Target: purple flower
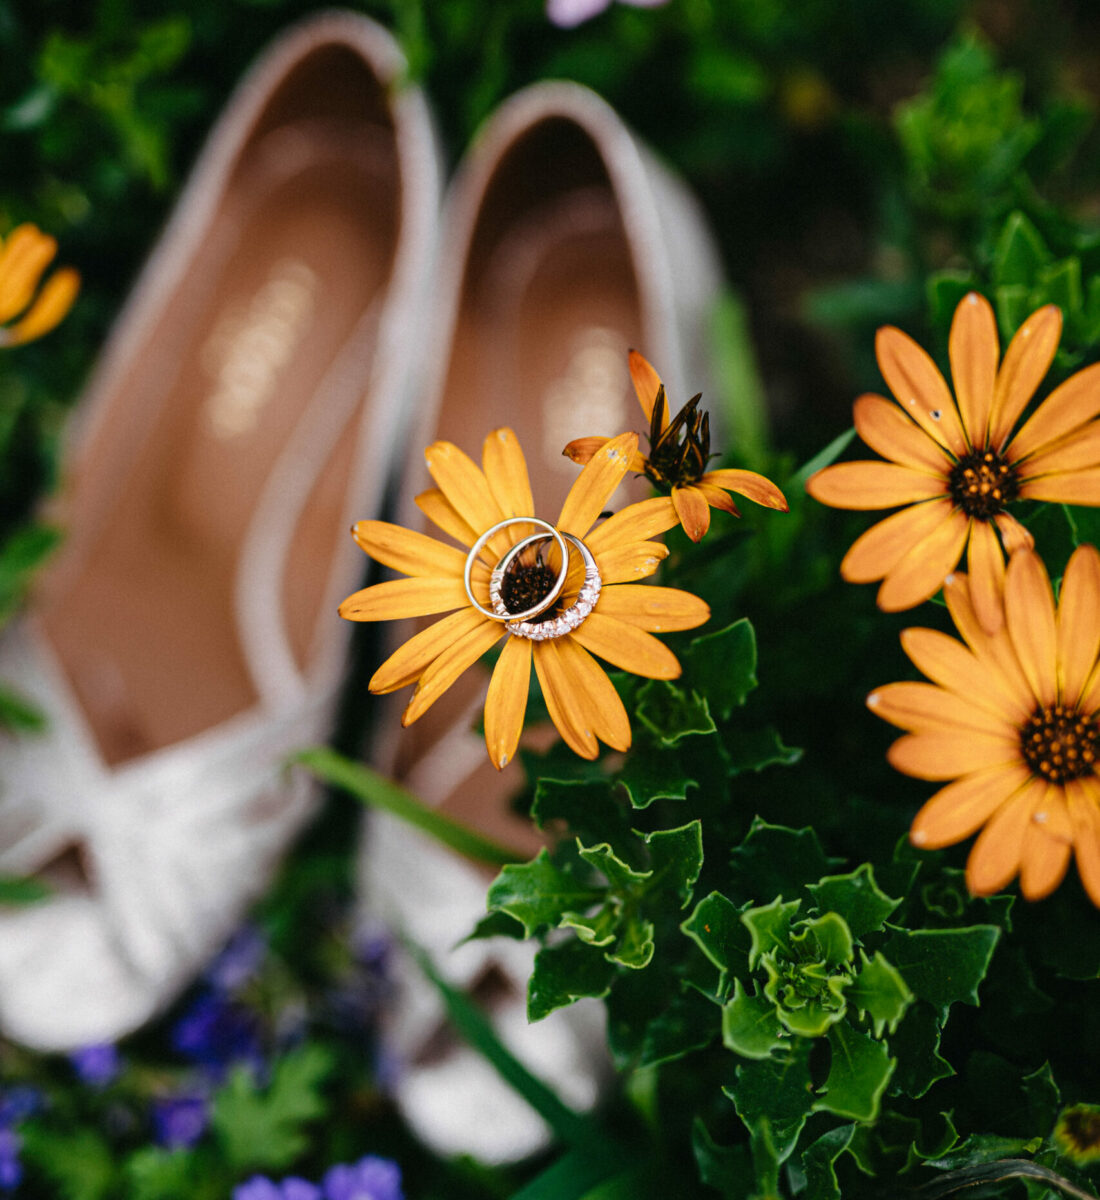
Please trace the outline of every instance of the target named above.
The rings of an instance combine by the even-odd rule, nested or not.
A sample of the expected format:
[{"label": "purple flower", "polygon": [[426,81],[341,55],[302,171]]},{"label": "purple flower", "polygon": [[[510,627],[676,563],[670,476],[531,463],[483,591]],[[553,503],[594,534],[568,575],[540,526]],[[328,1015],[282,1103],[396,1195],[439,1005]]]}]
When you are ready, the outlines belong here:
[{"label": "purple flower", "polygon": [[17,1187],[22,1179],[23,1171],[19,1156],[21,1145],[21,1139],[15,1131],[4,1127],[0,1132],[0,1190],[9,1191]]},{"label": "purple flower", "polygon": [[208,1103],[204,1096],[192,1094],[175,1095],[154,1100],[152,1111],[155,1141],[159,1145],[168,1149],[192,1147],[202,1136],[208,1125]]},{"label": "purple flower", "polygon": [[206,980],[217,990],[228,994],[236,993],[257,974],[268,951],[267,942],[260,930],[253,925],[247,923],[239,929],[207,969]]},{"label": "purple flower", "polygon": [[103,1087],[115,1080],[120,1073],[122,1065],[116,1046],[111,1043],[97,1043],[78,1048],[69,1055],[69,1060],[81,1081],[93,1087]]},{"label": "purple flower", "polygon": [[5,1127],[17,1124],[42,1109],[45,1103],[42,1093],[37,1089],[29,1085],[17,1085],[0,1095],[0,1125]]},{"label": "purple flower", "polygon": [[322,1200],[321,1191],[316,1185],[297,1177],[289,1177],[278,1183],[266,1177],[257,1175],[235,1188],[232,1194],[232,1200]]},{"label": "purple flower", "polygon": [[246,1062],[259,1067],[263,1061],[259,1038],[257,1018],[254,1013],[235,1002],[214,992],[203,993],[173,1027],[171,1038],[174,1048],[194,1062],[219,1072],[233,1063]]},{"label": "purple flower", "polygon": [[[547,0],[547,16],[551,23],[563,28],[572,28],[598,15],[610,6],[611,0]],[[621,0],[635,7],[657,7],[668,0]]]},{"label": "purple flower", "polygon": [[403,1200],[400,1168],[392,1161],[376,1156],[368,1155],[355,1164],[334,1166],[326,1173],[322,1182],[324,1200]]}]

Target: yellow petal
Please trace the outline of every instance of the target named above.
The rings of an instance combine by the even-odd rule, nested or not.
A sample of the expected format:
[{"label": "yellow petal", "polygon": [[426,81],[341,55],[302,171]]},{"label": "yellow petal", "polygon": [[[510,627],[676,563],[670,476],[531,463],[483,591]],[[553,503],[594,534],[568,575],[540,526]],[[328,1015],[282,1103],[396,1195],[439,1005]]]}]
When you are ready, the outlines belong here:
[{"label": "yellow petal", "polygon": [[1005,565],[1003,553],[992,524],[975,519],[971,524],[968,551],[968,563],[971,601],[979,621],[987,632],[995,634],[1004,622],[1003,597]]},{"label": "yellow petal", "polygon": [[883,578],[913,546],[921,542],[951,516],[954,505],[946,497],[913,505],[893,514],[872,526],[857,538],[842,560],[840,570],[842,577],[849,582],[864,583]]},{"label": "yellow petal", "polygon": [[1030,716],[1033,705],[1024,702],[1018,694],[1009,689],[1002,675],[990,669],[959,641],[939,631],[911,627],[901,633],[902,648],[917,668],[934,682],[990,713],[1015,726]]},{"label": "yellow petal", "polygon": [[563,456],[582,466],[588,463],[596,452],[611,439],[604,437],[590,436],[575,439],[569,442],[563,449]]},{"label": "yellow petal", "polygon": [[435,614],[469,606],[469,600],[461,578],[409,578],[379,583],[357,591],[342,602],[338,609],[339,615],[349,620],[366,621],[401,619]]},{"label": "yellow petal", "polygon": [[46,283],[26,314],[1,334],[9,345],[25,344],[43,336],[51,331],[61,322],[71,309],[80,288],[80,276],[73,268],[62,268],[55,272]]},{"label": "yellow petal", "polygon": [[438,527],[461,543],[469,547],[473,545],[478,535],[468,523],[463,519],[446,498],[441,490],[436,488],[422,492],[415,497],[416,506]]},{"label": "yellow petal", "polygon": [[559,639],[558,646],[560,660],[565,671],[571,678],[573,691],[581,703],[585,721],[599,739],[614,749],[624,752],[631,745],[631,730],[628,716],[621,700],[606,673],[596,661],[573,637]]},{"label": "yellow petal", "polygon": [[352,527],[352,534],[357,544],[368,554],[382,564],[411,576],[453,576],[462,578],[466,555],[456,548],[444,544],[429,536],[386,522],[374,520],[361,520]]},{"label": "yellow petal", "polygon": [[484,711],[485,738],[490,760],[501,771],[514,756],[521,736],[528,697],[532,660],[532,643],[529,639],[509,636],[491,676]]},{"label": "yellow petal", "polygon": [[570,678],[561,664],[557,640],[535,642],[533,649],[534,666],[551,719],[567,745],[583,758],[594,759],[598,756],[599,748],[595,733],[586,725],[581,709],[576,700]]},{"label": "yellow petal", "polygon": [[946,477],[925,473],[891,463],[865,460],[832,465],[814,474],[806,483],[806,492],[820,502],[834,507],[857,510],[874,510],[895,507],[947,494]]},{"label": "yellow petal", "polygon": [[428,446],[425,452],[425,460],[430,474],[452,506],[469,526],[480,534],[501,520],[502,514],[483,472],[465,453],[452,443],[445,441],[437,441]]},{"label": "yellow petal", "polygon": [[758,473],[739,469],[717,469],[703,475],[701,481],[732,491],[762,506],[785,512],[789,510],[787,501],[781,490],[770,480]]},{"label": "yellow petal", "polygon": [[695,628],[710,618],[710,607],[701,599],[688,592],[672,588],[624,584],[603,589],[597,603],[596,612],[626,622],[649,632],[668,632]]},{"label": "yellow petal", "polygon": [[1066,797],[1074,829],[1074,850],[1078,871],[1084,886],[1093,904],[1100,908],[1100,810],[1094,797],[1080,780],[1066,782]]},{"label": "yellow petal", "polygon": [[729,493],[721,487],[707,481],[708,477],[704,476],[693,485],[703,496],[710,507],[722,510],[736,517],[740,517],[740,512]]},{"label": "yellow petal", "polygon": [[1037,779],[1028,782],[992,815],[975,843],[967,862],[966,877],[969,890],[976,895],[989,895],[1004,888],[1019,871],[1025,836],[1035,806],[1041,801],[1047,784]]},{"label": "yellow petal", "polygon": [[1019,489],[1019,498],[1089,506],[1100,506],[1100,467],[1070,472],[1058,472],[1023,482]]},{"label": "yellow petal", "polygon": [[425,713],[468,668],[472,667],[505,633],[502,625],[487,619],[456,640],[432,661],[420,676],[410,701],[402,716],[402,724],[407,727]]},{"label": "yellow petal", "polygon": [[558,529],[583,539],[607,505],[608,500],[630,468],[632,458],[637,449],[638,439],[637,434],[628,432],[617,436],[600,448],[581,472],[568,493],[557,524]]},{"label": "yellow petal", "polygon": [[[630,350],[628,357],[629,370],[636,394],[643,411],[647,425],[651,420],[654,403],[661,385],[661,380],[655,369],[641,354],[634,350]],[[668,410],[666,401],[665,410],[660,428],[662,432],[668,423]]]},{"label": "yellow petal", "polygon": [[619,545],[646,541],[678,524],[679,519],[670,497],[660,496],[631,504],[614,514],[592,530],[584,540],[594,554],[607,550]]},{"label": "yellow petal", "polygon": [[692,541],[697,542],[706,534],[710,523],[710,509],[704,494],[696,488],[689,486],[673,486],[671,497],[682,527]]},{"label": "yellow petal", "polygon": [[991,714],[951,691],[924,682],[901,682],[880,686],[867,697],[867,705],[876,715],[905,730],[916,733],[970,729],[995,737],[1012,737],[1015,730],[1000,717]]},{"label": "yellow petal", "polygon": [[929,799],[916,816],[910,830],[910,842],[919,848],[933,850],[957,843],[978,830],[1003,803],[1030,780],[1031,776],[1025,767],[1016,764],[1009,766],[997,766],[978,771],[948,784]]},{"label": "yellow petal", "polygon": [[[534,504],[526,462],[521,448],[514,432],[508,428],[499,428],[490,433],[483,444],[482,461],[484,473],[495,501],[503,517],[534,515]],[[522,532],[521,527],[516,530]]]},{"label": "yellow petal", "polygon": [[381,664],[370,680],[369,689],[374,694],[389,693],[416,681],[431,662],[456,641],[460,639],[481,623],[488,623],[488,619],[472,608],[465,608],[448,615],[433,623],[406,641]]},{"label": "yellow petal", "polygon": [[41,276],[55,255],[57,244],[54,238],[41,232],[33,225],[25,224],[15,228],[4,242],[0,257],[0,322],[6,322],[24,310],[31,301]]},{"label": "yellow petal", "polygon": [[1002,449],[1016,422],[1047,372],[1057,348],[1062,326],[1061,312],[1055,305],[1047,305],[1033,313],[1018,330],[1006,352],[996,378],[990,422],[989,444],[998,450]]},{"label": "yellow petal", "polygon": [[877,595],[877,605],[884,611],[898,611],[913,607],[936,594],[961,557],[969,531],[969,522],[961,512],[954,511],[928,535],[910,549],[887,573]]},{"label": "yellow petal", "polygon": [[966,451],[966,441],[957,407],[942,375],[929,355],[910,337],[895,327],[888,326],[878,329],[876,337],[876,356],[884,378],[905,413],[936,441],[959,457]]},{"label": "yellow petal", "polygon": [[1059,597],[1056,626],[1057,630],[1058,695],[1061,701],[1071,706],[1076,704],[1097,662],[1097,656],[1100,651],[1100,554],[1093,546],[1081,545],[1074,551],[1064,573]]},{"label": "yellow petal", "polygon": [[572,634],[573,639],[592,653],[621,669],[646,678],[675,679],[681,674],[681,666],[672,651],[650,634],[632,624],[598,612],[593,612]]},{"label": "yellow petal", "polygon": [[1018,660],[1034,696],[1043,706],[1053,706],[1057,700],[1057,642],[1054,600],[1048,576],[1040,558],[1033,552],[1021,551],[1014,555],[1007,569],[1005,579],[1005,616],[1008,632]]},{"label": "yellow petal", "polygon": [[1020,759],[1018,738],[993,737],[968,731],[907,734],[894,742],[887,752],[887,759],[895,769],[917,778],[935,781],[951,779],[987,768],[1012,765]]},{"label": "yellow petal", "polygon": [[1072,852],[1072,843],[1053,838],[1033,820],[1026,829],[1022,851],[1020,875],[1020,887],[1024,896],[1031,901],[1043,899],[1054,891],[1064,878]]},{"label": "yellow petal", "polygon": [[664,544],[655,542],[641,542],[616,547],[595,556],[603,584],[608,585],[635,581],[652,575],[670,552]]},{"label": "yellow petal", "polygon": [[953,382],[964,427],[971,445],[977,447],[985,446],[999,357],[999,341],[994,313],[988,299],[972,291],[957,305],[949,337],[949,353]]},{"label": "yellow petal", "polygon": [[987,671],[999,677],[1006,694],[1016,698],[1025,713],[1030,714],[1034,708],[1034,697],[1021,667],[1007,629],[1004,625],[996,634],[989,634],[978,621],[970,596],[969,581],[965,573],[957,572],[948,577],[944,584],[944,596],[956,628]]},{"label": "yellow petal", "polygon": [[[1049,443],[1018,464],[1017,473],[1021,483],[1046,475],[1086,469],[1095,466],[1100,460],[1100,421],[1093,421],[1077,428],[1063,437]],[[1095,387],[1100,391],[1100,380]]]},{"label": "yellow petal", "polygon": [[1056,388],[1043,400],[1010,443],[1010,455],[1014,461],[1043,451],[1050,445],[1100,415],[1100,362],[1087,367],[1076,373]]},{"label": "yellow petal", "polygon": [[859,397],[852,406],[856,431],[865,443],[884,459],[925,472],[944,474],[950,469],[952,461],[942,446],[928,435],[893,402],[875,394],[866,394]]},{"label": "yellow petal", "polygon": [[1005,552],[1010,556],[1020,549],[1034,549],[1034,537],[1023,525],[1008,513],[1001,513],[994,516],[994,521],[1000,533]]}]

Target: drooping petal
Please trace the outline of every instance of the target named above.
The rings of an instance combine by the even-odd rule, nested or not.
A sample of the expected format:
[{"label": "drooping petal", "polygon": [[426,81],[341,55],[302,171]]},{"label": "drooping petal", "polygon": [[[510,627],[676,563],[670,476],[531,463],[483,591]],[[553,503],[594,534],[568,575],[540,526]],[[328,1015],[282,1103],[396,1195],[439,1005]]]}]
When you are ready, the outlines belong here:
[{"label": "drooping petal", "polygon": [[484,709],[485,738],[490,760],[499,771],[514,757],[522,731],[529,690],[532,661],[532,642],[528,639],[510,636],[506,640],[491,677]]},{"label": "drooping petal", "polygon": [[638,439],[637,434],[628,432],[613,438],[596,452],[573,484],[565,500],[557,525],[558,529],[583,539],[606,506],[610,497],[630,469],[632,458],[637,449]]},{"label": "drooping petal", "polygon": [[691,486],[673,486],[671,497],[682,527],[692,541],[697,542],[706,534],[710,523],[710,508],[704,493]]},{"label": "drooping petal", "polygon": [[598,756],[599,747],[595,733],[587,725],[572,693],[569,676],[562,667],[558,651],[558,640],[537,641],[533,648],[534,666],[551,719],[567,745],[583,758],[594,759]]},{"label": "drooping petal", "polygon": [[352,527],[352,534],[357,544],[376,561],[410,576],[462,577],[466,558],[462,551],[421,533],[379,520],[361,520]]},{"label": "drooping petal", "polygon": [[1044,452],[1048,447],[1084,425],[1100,414],[1100,363],[1096,363],[1076,373],[1060,385],[1041,403],[1012,440],[1008,449],[1010,458],[1015,461],[1033,454]]},{"label": "drooping petal", "polygon": [[831,465],[814,474],[806,483],[806,492],[819,502],[838,508],[858,510],[873,510],[891,508],[947,494],[946,477],[922,472],[892,463],[862,460]]},{"label": "drooping petal", "polygon": [[1034,697],[1018,659],[1007,630],[1004,626],[993,635],[985,630],[978,620],[971,601],[968,577],[959,571],[948,577],[944,584],[944,596],[956,628],[987,671],[999,676],[1008,695],[1016,697],[1027,714],[1034,710]]},{"label": "drooping petal", "polygon": [[884,378],[903,410],[935,440],[959,457],[966,452],[966,441],[958,409],[942,375],[927,352],[910,337],[895,327],[886,326],[879,329],[876,336],[876,356]]},{"label": "drooping petal", "polygon": [[859,583],[870,582],[883,578],[913,546],[921,542],[951,516],[953,505],[949,499],[941,498],[910,506],[883,519],[861,534],[848,550],[841,563],[840,574],[846,581]]},{"label": "drooping petal", "polygon": [[1100,467],[1076,471],[1055,473],[1023,482],[1019,489],[1019,498],[1089,506],[1100,506]]},{"label": "drooping petal", "polygon": [[999,356],[999,342],[993,309],[986,298],[972,291],[960,302],[955,311],[949,338],[949,353],[953,381],[963,424],[972,447],[984,446],[992,403]]},{"label": "drooping petal", "polygon": [[669,632],[695,628],[709,619],[710,609],[706,602],[691,593],[673,588],[625,584],[604,589],[597,603],[596,612],[626,622],[649,632]]},{"label": "drooping petal", "polygon": [[607,585],[635,581],[652,575],[669,553],[667,546],[657,542],[641,542],[619,546],[595,556],[603,584]]},{"label": "drooping petal", "polygon": [[952,691],[964,700],[993,714],[1015,727],[1031,713],[1032,706],[1024,702],[1018,693],[1009,688],[1003,676],[998,672],[991,670],[960,642],[944,633],[930,629],[910,628],[901,633],[902,648],[917,668],[935,683]]},{"label": "drooping petal", "polygon": [[670,497],[660,496],[630,504],[601,523],[584,539],[590,550],[595,554],[621,545],[646,541],[678,524],[679,519]]},{"label": "drooping petal", "polygon": [[376,694],[389,693],[416,681],[431,662],[453,643],[465,636],[480,623],[489,623],[488,619],[472,608],[467,607],[442,618],[420,631],[394,651],[376,670],[369,683],[369,690]]},{"label": "drooping petal", "polygon": [[[654,404],[661,385],[661,380],[655,369],[641,354],[634,350],[629,350],[628,361],[630,376],[647,424],[651,421]],[[661,425],[662,432],[668,423],[667,401]]]},{"label": "drooping petal", "polygon": [[957,565],[965,547],[970,524],[964,514],[955,510],[936,528],[907,552],[887,573],[877,595],[877,604],[884,611],[898,611],[913,607],[936,594],[941,588],[946,577]]},{"label": "drooping petal", "polygon": [[500,639],[505,631],[500,623],[486,620],[455,641],[433,660],[421,675],[402,717],[402,724],[407,727],[421,717],[450,687],[453,683]]},{"label": "drooping petal", "polygon": [[970,729],[995,737],[1011,737],[1013,732],[999,716],[993,715],[955,693],[929,683],[905,681],[881,686],[868,695],[866,703],[875,714],[905,730],[916,733]]},{"label": "drooping petal", "polygon": [[632,624],[598,612],[594,612],[573,632],[572,637],[589,651],[615,666],[643,677],[659,679],[676,679],[681,673],[680,664],[671,650],[656,638]]},{"label": "drooping petal", "polygon": [[1100,651],[1100,553],[1092,546],[1082,545],[1075,550],[1066,567],[1060,591],[1057,616],[1057,653],[1059,698],[1068,705],[1075,705],[1097,663],[1097,656]]},{"label": "drooping petal", "polygon": [[622,701],[604,670],[572,635],[558,640],[559,661],[565,674],[570,679],[570,691],[581,707],[586,725],[594,732],[599,739],[614,749],[622,751],[628,749],[631,743],[630,723]]},{"label": "drooping petal", "polygon": [[469,547],[473,545],[478,535],[453,507],[439,488],[433,488],[418,494],[415,498],[416,505],[435,525],[461,543]]},{"label": "drooping petal", "polygon": [[722,510],[736,517],[740,517],[740,512],[729,493],[721,487],[707,481],[708,476],[705,476],[693,485],[704,497],[710,507]]},{"label": "drooping petal", "polygon": [[989,444],[998,450],[1003,448],[1015,424],[1049,369],[1058,345],[1062,324],[1061,312],[1055,305],[1047,305],[1029,316],[1012,339],[996,377],[990,423]]},{"label": "drooping petal", "polygon": [[534,504],[525,457],[514,432],[508,427],[493,430],[484,441],[482,455],[483,470],[494,499],[503,517],[529,516],[534,514]]},{"label": "drooping petal", "polygon": [[1012,516],[1006,512],[995,515],[994,521],[1001,536],[1005,551],[1010,556],[1020,549],[1034,549],[1034,538],[1030,531]]},{"label": "drooping petal", "polygon": [[43,273],[56,254],[57,244],[53,237],[43,233],[33,224],[23,224],[14,229],[3,242],[0,251],[0,322],[6,322],[24,310],[31,301]]},{"label": "drooping petal", "polygon": [[80,274],[72,268],[60,268],[49,278],[25,315],[0,334],[8,345],[21,345],[41,337],[53,330],[64,318],[72,307],[80,288]]},{"label": "drooping petal", "polygon": [[1022,551],[1014,555],[1008,566],[1005,578],[1005,616],[1008,632],[1018,660],[1034,696],[1044,706],[1053,706],[1057,699],[1057,639],[1054,600],[1048,576],[1040,558],[1034,552]]},{"label": "drooping petal", "polygon": [[575,439],[566,444],[562,452],[563,456],[582,466],[588,463],[592,457],[611,438],[595,436],[588,436]]},{"label": "drooping petal", "polygon": [[923,849],[933,850],[957,843],[969,836],[982,826],[990,816],[1030,779],[1030,773],[1020,764],[1000,765],[980,770],[949,783],[930,798],[916,815],[910,830],[910,839],[913,845]]},{"label": "drooping petal", "polygon": [[1026,833],[1035,807],[1041,802],[1047,785],[1042,779],[1031,779],[992,815],[977,839],[968,859],[966,873],[968,889],[975,895],[989,895],[1004,888],[1019,872]]},{"label": "drooping petal", "polygon": [[748,470],[723,468],[710,471],[702,476],[702,481],[736,493],[760,505],[779,511],[789,511],[788,503],[782,491],[770,480],[758,473]]},{"label": "drooping petal", "polygon": [[898,404],[876,394],[869,393],[859,396],[852,407],[856,431],[864,442],[884,459],[925,472],[946,474],[950,468],[952,461],[942,445],[928,435],[902,411]]},{"label": "drooping petal", "polygon": [[990,767],[1006,767],[1018,761],[1020,754],[1018,740],[1014,738],[995,737],[969,731],[908,734],[896,740],[888,750],[887,757],[892,766],[903,773],[919,778],[934,781],[951,779]]},{"label": "drooping petal", "polygon": [[1071,780],[1066,783],[1066,796],[1074,831],[1074,850],[1078,871],[1084,886],[1094,905],[1100,908],[1100,805],[1095,794],[1095,788],[1090,789],[1080,780]]},{"label": "drooping petal", "polygon": [[988,632],[995,633],[1004,621],[1003,600],[1005,561],[993,524],[975,519],[971,524],[968,548],[968,567],[971,601],[979,621]]},{"label": "drooping petal", "polygon": [[357,591],[342,602],[338,609],[339,615],[349,620],[362,621],[392,620],[437,614],[468,606],[469,600],[461,578],[409,578],[379,583]]},{"label": "drooping petal", "polygon": [[[1100,421],[1093,421],[1046,445],[1018,464],[1017,473],[1021,483],[1043,476],[1092,468],[1100,461]],[[1100,380],[1095,386],[1100,392]]]},{"label": "drooping petal", "polygon": [[1021,856],[1020,887],[1023,894],[1028,900],[1037,901],[1051,894],[1063,880],[1072,854],[1072,843],[1052,837],[1047,831],[1032,820],[1027,827]]},{"label": "drooping petal", "polygon": [[502,520],[502,514],[483,472],[468,455],[451,442],[437,440],[425,449],[425,460],[430,474],[450,504],[467,524],[479,534]]}]

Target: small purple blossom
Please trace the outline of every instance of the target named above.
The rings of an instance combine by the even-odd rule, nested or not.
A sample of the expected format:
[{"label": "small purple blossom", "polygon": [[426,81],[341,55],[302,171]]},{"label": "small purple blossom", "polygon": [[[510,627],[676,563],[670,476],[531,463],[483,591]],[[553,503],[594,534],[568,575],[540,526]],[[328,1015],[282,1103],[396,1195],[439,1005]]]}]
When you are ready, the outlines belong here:
[{"label": "small purple blossom", "polygon": [[[563,28],[572,28],[598,15],[610,6],[611,0],[547,0],[546,13],[551,23]],[[667,0],[621,0],[635,7],[657,7],[667,2]]]},{"label": "small purple blossom", "polygon": [[121,1059],[115,1045],[111,1043],[96,1043],[79,1048],[69,1054],[69,1060],[81,1082],[93,1087],[103,1087],[114,1081],[118,1076],[122,1067]]},{"label": "small purple blossom", "polygon": [[354,1165],[340,1165],[332,1167],[325,1175],[322,1182],[324,1200],[403,1200],[400,1168],[393,1161],[369,1154]]},{"label": "small purple blossom", "polygon": [[29,1085],[18,1085],[0,1094],[0,1126],[6,1127],[17,1124],[45,1107],[45,1098],[39,1090]]},{"label": "small purple blossom", "polygon": [[254,1013],[232,1000],[209,990],[202,994],[177,1022],[171,1033],[172,1044],[176,1050],[197,1064],[210,1068],[216,1073],[235,1063],[244,1062],[259,1068],[264,1063],[259,1038],[258,1019]]},{"label": "small purple blossom", "polygon": [[268,950],[267,942],[261,931],[254,925],[246,924],[239,928],[224,948],[207,969],[206,979],[214,989],[233,995],[257,975]]},{"label": "small purple blossom", "polygon": [[0,1133],[0,1190],[10,1191],[17,1187],[22,1180],[23,1170],[19,1155],[22,1143],[18,1134],[10,1128],[1,1128]]},{"label": "small purple blossom", "polygon": [[196,1144],[206,1130],[209,1118],[207,1098],[190,1093],[156,1099],[153,1104],[152,1113],[155,1142],[166,1149],[188,1148]]},{"label": "small purple blossom", "polygon": [[322,1200],[322,1193],[316,1185],[298,1177],[288,1177],[278,1183],[266,1177],[257,1175],[235,1188],[232,1194],[232,1200]]}]

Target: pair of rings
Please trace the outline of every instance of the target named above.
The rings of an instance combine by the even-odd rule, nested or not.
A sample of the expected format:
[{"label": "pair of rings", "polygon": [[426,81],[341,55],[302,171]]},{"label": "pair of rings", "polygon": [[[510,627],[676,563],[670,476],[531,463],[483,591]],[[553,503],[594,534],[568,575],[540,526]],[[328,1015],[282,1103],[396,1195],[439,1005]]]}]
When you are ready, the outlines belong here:
[{"label": "pair of rings", "polygon": [[[602,580],[593,555],[586,545],[574,535],[560,531],[550,523],[535,517],[509,517],[492,526],[477,539],[467,555],[464,571],[465,590],[472,606],[489,619],[504,622],[508,631],[514,635],[538,641],[558,637],[577,628],[592,611],[600,594]],[[502,599],[501,588],[505,575],[521,552],[531,546],[552,541],[558,546],[562,565],[553,585],[544,597],[527,609],[517,612],[508,611]],[[536,526],[541,530],[522,539],[510,548],[491,572],[489,586],[490,608],[484,607],[473,594],[472,575],[474,564],[480,552],[496,533],[516,525]],[[555,617],[541,621],[533,620],[549,610],[557,601],[564,590],[570,567],[569,545],[577,550],[584,565],[584,581],[573,604]]]}]

